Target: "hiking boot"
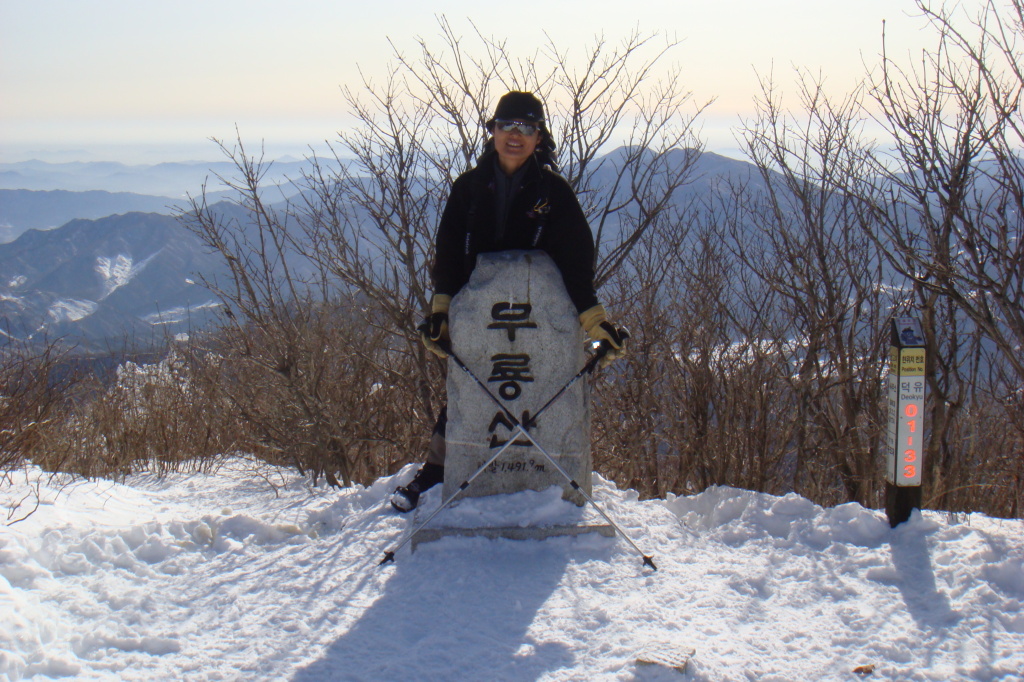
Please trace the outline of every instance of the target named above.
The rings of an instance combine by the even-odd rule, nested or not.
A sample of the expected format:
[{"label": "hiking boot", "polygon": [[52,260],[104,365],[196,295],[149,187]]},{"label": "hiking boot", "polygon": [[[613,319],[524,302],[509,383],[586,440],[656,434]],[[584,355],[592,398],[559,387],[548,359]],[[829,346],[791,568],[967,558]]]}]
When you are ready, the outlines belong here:
[{"label": "hiking boot", "polygon": [[416,508],[421,494],[444,480],[444,467],[436,464],[426,463],[421,467],[412,480],[405,486],[398,487],[392,495],[390,501],[394,509],[402,513],[408,512]]}]

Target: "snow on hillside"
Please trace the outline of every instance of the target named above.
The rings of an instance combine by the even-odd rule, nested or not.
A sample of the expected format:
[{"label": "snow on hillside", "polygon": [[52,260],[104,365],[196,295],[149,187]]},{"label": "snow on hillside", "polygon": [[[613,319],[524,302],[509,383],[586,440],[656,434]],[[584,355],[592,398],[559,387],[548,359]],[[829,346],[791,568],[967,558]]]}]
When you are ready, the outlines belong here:
[{"label": "snow on hillside", "polygon": [[[0,679],[315,680],[1021,680],[1024,660],[1024,522],[973,516],[957,519],[929,511],[892,531],[881,512],[849,504],[826,510],[796,495],[778,497],[719,487],[691,497],[648,502],[595,476],[595,499],[659,565],[653,573],[625,541],[591,534],[570,538],[522,541],[451,537],[399,551],[394,564],[378,567],[384,551],[395,546],[413,520],[388,510],[385,496],[410,470],[367,487],[336,491],[312,489],[292,473],[234,459],[212,475],[134,476],[122,484],[101,480],[60,485],[33,469],[0,487],[0,500],[12,515],[0,532]],[[467,500],[436,519],[508,523],[580,515],[553,491]],[[669,654],[696,649],[684,673],[637,663],[637,653],[650,644]],[[439,487],[423,499],[427,511],[439,504]]]},{"label": "snow on hillside", "polygon": [[210,311],[221,307],[221,302],[212,299],[195,306],[181,306],[155,312],[141,317],[142,320],[153,325],[157,325],[174,324],[188,321],[190,316],[202,311]]},{"label": "snow on hillside", "polygon": [[53,302],[48,310],[48,314],[51,320],[56,323],[65,322],[74,322],[85,318],[94,313],[98,306],[96,302],[88,300],[62,299]]},{"label": "snow on hillside", "polygon": [[101,300],[106,298],[115,291],[129,283],[155,258],[159,255],[159,251],[149,257],[136,264],[131,256],[122,254],[112,257],[97,257],[96,261],[95,270],[100,277],[102,286]]}]

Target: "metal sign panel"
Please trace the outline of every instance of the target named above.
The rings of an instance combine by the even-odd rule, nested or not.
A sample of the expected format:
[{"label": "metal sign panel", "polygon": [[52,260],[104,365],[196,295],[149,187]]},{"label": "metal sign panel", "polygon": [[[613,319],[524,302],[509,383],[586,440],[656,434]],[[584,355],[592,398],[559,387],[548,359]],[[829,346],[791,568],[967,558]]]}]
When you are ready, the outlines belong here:
[{"label": "metal sign panel", "polygon": [[924,340],[919,321],[914,318],[897,318],[893,320],[888,385],[888,408],[889,418],[887,440],[886,481],[899,487],[920,486],[923,465],[925,375],[925,359]]}]

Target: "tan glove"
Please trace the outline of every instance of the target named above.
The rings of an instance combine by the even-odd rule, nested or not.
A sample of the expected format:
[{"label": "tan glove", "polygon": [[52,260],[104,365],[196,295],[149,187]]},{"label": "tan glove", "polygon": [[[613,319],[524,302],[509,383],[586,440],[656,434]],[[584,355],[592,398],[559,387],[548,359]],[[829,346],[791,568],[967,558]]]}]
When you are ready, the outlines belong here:
[{"label": "tan glove", "polygon": [[431,313],[417,329],[422,342],[427,349],[442,359],[448,356],[445,348],[450,347],[450,341],[448,319],[448,313],[452,296],[441,294],[434,294],[431,303]]},{"label": "tan glove", "polygon": [[599,304],[579,314],[579,318],[581,325],[592,340],[600,342],[605,352],[599,364],[602,369],[626,354],[626,343],[629,335],[624,329],[615,327],[608,321],[605,309]]}]

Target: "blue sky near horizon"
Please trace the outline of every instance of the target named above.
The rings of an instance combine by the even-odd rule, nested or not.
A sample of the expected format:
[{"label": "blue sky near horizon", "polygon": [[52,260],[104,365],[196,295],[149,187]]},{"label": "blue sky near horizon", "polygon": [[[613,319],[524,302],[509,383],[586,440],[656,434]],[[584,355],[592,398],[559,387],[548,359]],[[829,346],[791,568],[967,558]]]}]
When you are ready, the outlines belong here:
[{"label": "blue sky near horizon", "polygon": [[658,31],[681,41],[664,62],[681,66],[683,83],[697,101],[717,100],[701,119],[708,149],[723,151],[737,146],[730,130],[751,113],[760,75],[772,73],[783,90],[796,96],[794,66],[823,75],[831,93],[846,94],[879,59],[883,19],[891,52],[910,54],[935,42],[911,0],[777,0],[771,4],[762,0],[662,0],[484,3],[459,0],[371,2],[297,0],[288,3],[253,0],[0,0],[0,162],[37,158],[146,162],[219,157],[210,137],[233,139],[236,124],[244,140],[264,141],[269,154],[303,154],[307,147],[335,137],[348,121],[341,86],[359,87],[361,72],[381,78],[393,62],[393,47],[413,54],[418,36],[439,45],[438,15],[444,14],[454,29],[472,43],[473,23],[484,35],[505,39],[514,56],[530,55],[549,37],[562,49],[579,56],[601,33],[610,42],[619,42],[633,30]]}]

